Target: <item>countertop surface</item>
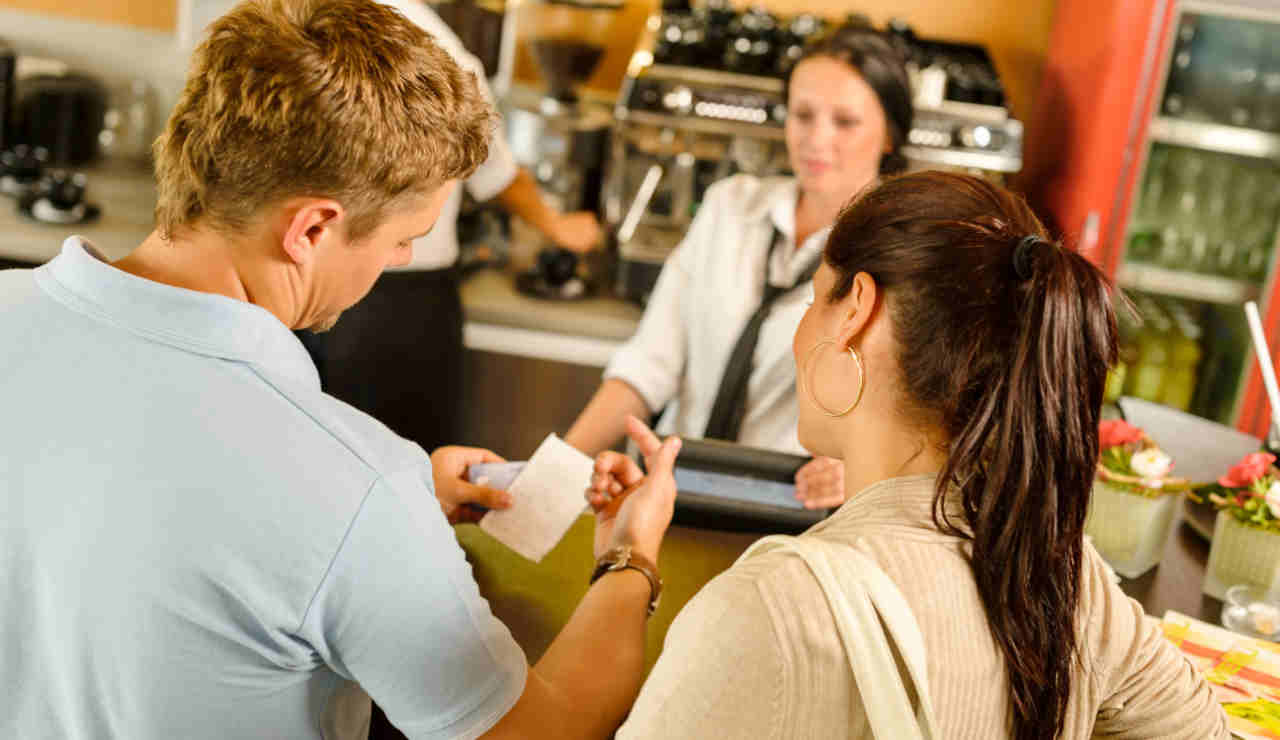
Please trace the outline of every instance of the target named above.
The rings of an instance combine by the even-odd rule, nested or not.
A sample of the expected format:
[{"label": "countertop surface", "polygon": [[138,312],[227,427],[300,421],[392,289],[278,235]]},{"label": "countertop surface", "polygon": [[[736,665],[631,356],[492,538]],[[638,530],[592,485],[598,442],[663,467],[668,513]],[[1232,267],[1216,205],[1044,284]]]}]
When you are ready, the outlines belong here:
[{"label": "countertop surface", "polygon": [[461,291],[466,321],[517,328],[552,332],[599,339],[621,341],[629,338],[634,332],[643,310],[636,305],[611,296],[599,296],[569,301],[555,301],[528,296],[515,291],[513,275],[508,272],[482,268],[463,281]]},{"label": "countertop surface", "polygon": [[42,263],[57,255],[65,238],[74,234],[84,236],[113,261],[123,257],[144,240],[153,228],[154,218],[155,192],[152,176],[149,170],[138,168],[97,167],[84,170],[88,178],[87,201],[99,205],[102,211],[98,219],[90,224],[56,225],[37,222],[19,213],[15,198],[0,197],[0,258],[25,262]]},{"label": "countertop surface", "polygon": [[[84,170],[89,179],[87,200],[101,206],[102,214],[94,223],[77,225],[51,225],[34,221],[20,214],[13,199],[0,197],[0,259],[39,264],[57,256],[66,237],[75,234],[85,237],[112,260],[120,259],[143,241],[153,228],[155,189],[150,171],[103,166]],[[461,290],[466,320],[473,323],[618,342],[631,336],[642,312],[638,306],[608,295],[563,302],[534,298],[516,292],[512,273],[484,268],[466,278]]]}]

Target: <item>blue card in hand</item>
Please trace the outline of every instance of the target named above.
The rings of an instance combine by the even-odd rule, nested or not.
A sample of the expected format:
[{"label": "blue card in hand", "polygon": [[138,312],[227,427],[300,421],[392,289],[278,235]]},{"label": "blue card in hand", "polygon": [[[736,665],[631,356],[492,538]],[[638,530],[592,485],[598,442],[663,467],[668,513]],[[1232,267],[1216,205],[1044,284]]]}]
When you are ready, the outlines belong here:
[{"label": "blue card in hand", "polygon": [[523,460],[514,462],[492,463],[479,463],[468,466],[467,473],[467,481],[474,484],[502,490],[507,490],[527,464]]}]

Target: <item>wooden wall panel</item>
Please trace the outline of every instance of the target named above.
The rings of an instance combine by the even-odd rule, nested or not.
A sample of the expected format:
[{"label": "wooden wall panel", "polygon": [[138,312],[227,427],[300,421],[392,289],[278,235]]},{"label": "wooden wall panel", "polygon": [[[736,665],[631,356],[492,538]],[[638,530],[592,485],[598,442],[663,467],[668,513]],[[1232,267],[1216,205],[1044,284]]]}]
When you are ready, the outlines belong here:
[{"label": "wooden wall panel", "polygon": [[134,26],[163,31],[172,31],[176,29],[177,9],[177,0],[0,0],[0,7],[67,17],[89,21],[95,21]]}]

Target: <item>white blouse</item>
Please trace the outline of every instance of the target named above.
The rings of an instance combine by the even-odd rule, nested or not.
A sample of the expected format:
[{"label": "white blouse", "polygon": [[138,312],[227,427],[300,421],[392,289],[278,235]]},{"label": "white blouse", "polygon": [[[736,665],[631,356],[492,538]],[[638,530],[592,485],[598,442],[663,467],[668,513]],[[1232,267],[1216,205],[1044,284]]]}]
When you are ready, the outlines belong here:
[{"label": "white blouse", "polygon": [[[442,208],[435,225],[427,235],[414,241],[412,261],[405,267],[390,268],[394,270],[433,270],[447,267],[456,262],[459,254],[456,223],[463,197],[461,188],[456,188]],[[485,77],[483,65],[479,59],[467,51],[457,36],[439,16],[422,0],[382,0],[383,4],[392,7],[430,34],[463,70],[474,74],[481,92],[491,102],[495,101]],[[500,124],[490,139],[488,157],[463,184],[478,201],[490,200],[507,188],[518,174],[518,165],[506,139],[504,130]]]},{"label": "white blouse", "polygon": [[[761,302],[766,263],[775,226],[785,239],[768,266],[770,283],[781,286],[791,284],[823,250],[830,226],[811,235],[798,250],[795,246],[796,182],[790,178],[766,178],[738,175],[710,186],[685,239],[667,260],[636,333],[611,359],[604,377],[621,379],[636,389],[651,410],[670,404],[658,426],[659,433],[702,437],[728,360],[742,329]],[[748,386],[747,406],[738,442],[746,445],[806,454],[798,442],[794,362],[791,350],[793,336],[812,293],[810,285],[799,285],[776,300],[761,329]]]}]

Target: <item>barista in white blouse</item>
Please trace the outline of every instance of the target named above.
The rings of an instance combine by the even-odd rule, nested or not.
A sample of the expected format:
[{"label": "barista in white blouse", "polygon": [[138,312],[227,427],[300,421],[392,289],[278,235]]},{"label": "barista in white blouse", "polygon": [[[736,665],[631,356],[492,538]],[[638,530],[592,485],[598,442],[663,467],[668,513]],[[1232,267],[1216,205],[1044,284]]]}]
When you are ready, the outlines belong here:
[{"label": "barista in white blouse", "polygon": [[[743,329],[763,299],[765,277],[777,287],[800,285],[778,297],[761,325],[748,376],[745,407],[736,441],[742,444],[804,454],[798,440],[794,364],[790,352],[791,339],[809,300],[806,271],[820,259],[826,236],[844,204],[883,173],[899,172],[906,164],[899,150],[910,127],[912,112],[908,80],[900,58],[882,35],[869,29],[845,26],[813,42],[787,79],[786,146],[794,178],[736,175],[709,188],[687,235],[665,265],[636,334],[614,356],[605,371],[603,384],[570,429],[566,441],[592,456],[620,441],[628,414],[645,417],[667,407],[658,427],[661,432],[703,438],[729,361]],[[828,458],[819,457],[806,464],[797,475],[797,496],[811,508],[838,506],[844,499],[843,468]]]}]

